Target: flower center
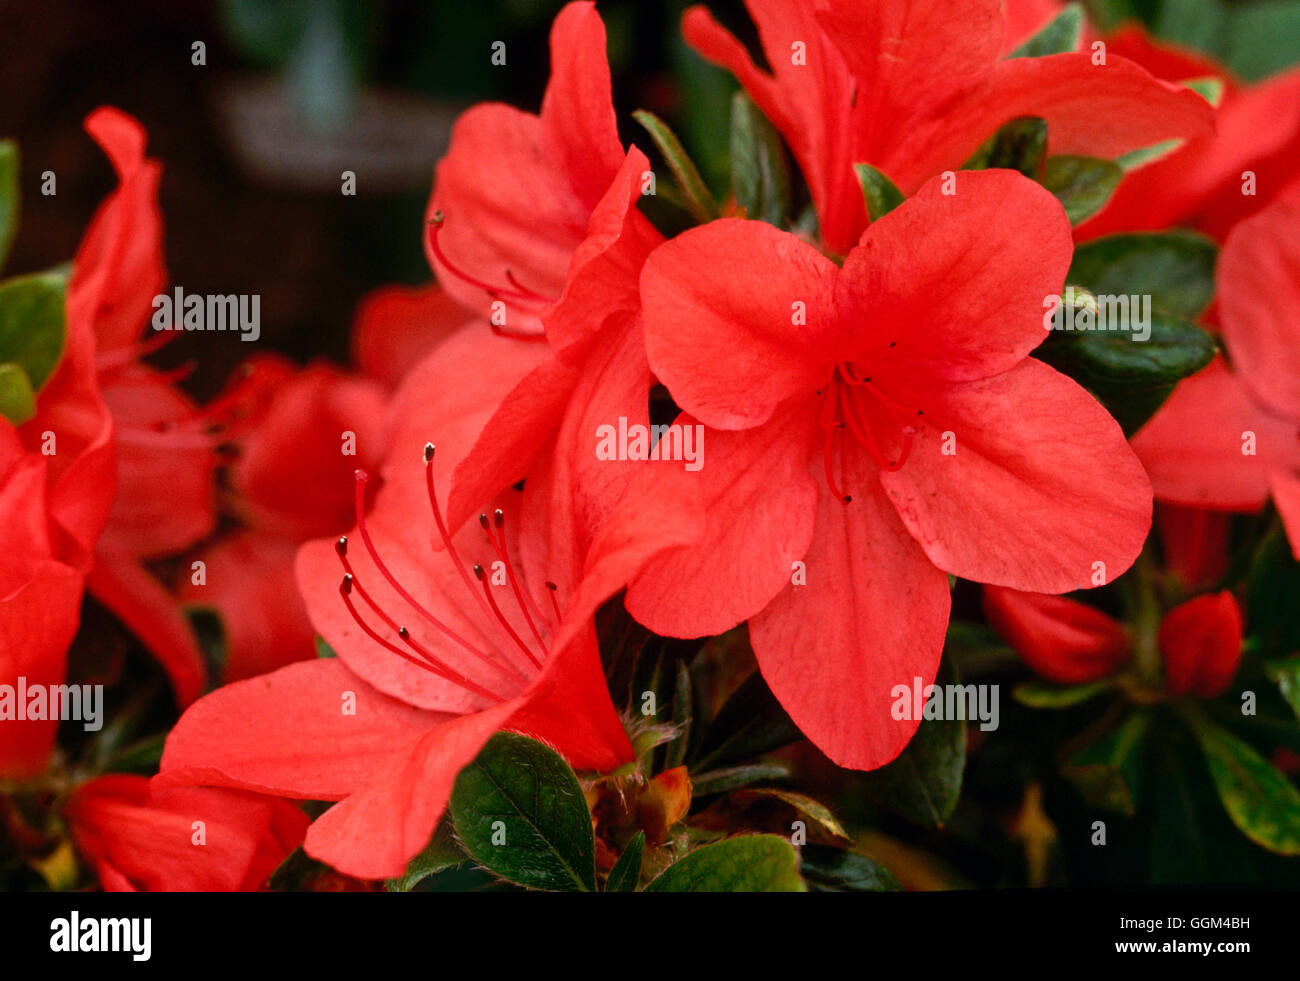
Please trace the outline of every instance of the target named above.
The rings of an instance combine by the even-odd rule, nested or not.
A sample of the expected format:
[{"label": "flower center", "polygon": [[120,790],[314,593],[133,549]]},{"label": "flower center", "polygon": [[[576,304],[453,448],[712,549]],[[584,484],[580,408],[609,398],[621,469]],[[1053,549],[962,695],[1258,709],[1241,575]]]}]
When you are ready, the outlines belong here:
[{"label": "flower center", "polygon": [[[472,565],[476,586],[449,533],[437,501],[432,466],[436,448],[429,442],[424,449],[427,494],[444,553],[488,621],[494,623],[502,636],[501,646],[484,651],[437,617],[402,585],[381,557],[366,526],[364,500],[369,475],[363,470],[356,470],[355,510],[358,533],[377,570],[408,607],[472,659],[460,669],[454,666],[412,637],[409,629],[383,609],[363,585],[348,557],[348,538],[341,535],[335,548],[345,572],[339,590],[347,610],[364,633],[390,652],[460,688],[496,703],[518,694],[539,671],[550,653],[545,636],[553,633],[561,618],[553,583],[546,582],[555,616],[554,623],[544,614],[519,580],[507,548],[504,511],[496,508],[491,518],[485,513],[479,515],[480,526],[531,635],[532,645],[523,639],[497,603],[489,577],[481,563]],[[352,598],[354,593],[388,631],[387,637],[364,620]]]},{"label": "flower center", "polygon": [[847,505],[853,498],[840,490],[833,473],[834,438],[837,433],[856,442],[881,469],[893,472],[901,469],[909,457],[918,428],[912,420],[924,414],[922,410],[908,407],[888,394],[871,377],[859,373],[850,362],[837,361],[830,378],[819,393],[822,397],[819,425],[824,434],[823,451],[825,475],[829,489]]},{"label": "flower center", "polygon": [[[446,218],[442,211],[436,211],[432,220],[428,222],[430,250],[447,271],[459,279],[486,292],[493,300],[510,299],[522,306],[526,313],[536,314],[546,307],[557,301],[522,285],[508,268],[504,270],[504,276],[510,287],[494,285],[471,275],[451,262],[439,244],[439,235],[445,224]],[[499,335],[513,339],[544,342],[546,338],[542,330],[519,330],[500,325],[490,319],[491,329]]]}]

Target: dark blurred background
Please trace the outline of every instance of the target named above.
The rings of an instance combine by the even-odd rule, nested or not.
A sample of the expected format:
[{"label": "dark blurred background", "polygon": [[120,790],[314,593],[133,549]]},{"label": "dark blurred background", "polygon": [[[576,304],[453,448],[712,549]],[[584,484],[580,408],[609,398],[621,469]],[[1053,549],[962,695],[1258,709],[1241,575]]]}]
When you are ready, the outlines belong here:
[{"label": "dark blurred background", "polygon": [[[396,281],[419,283],[430,277],[421,246],[423,212],[454,115],[478,100],[499,99],[536,112],[548,73],[547,32],[563,0],[391,0],[387,2],[250,0],[0,1],[0,135],[20,142],[24,213],[7,274],[45,268],[70,259],[96,206],[114,184],[110,166],[81,127],[85,115],[108,103],[139,117],[149,132],[149,153],[163,162],[162,202],[170,280],[189,292],[261,294],[262,343],[304,361],[319,355],[346,362],[348,329],[357,300],[371,287]],[[606,22],[620,119],[641,105],[671,118],[687,99],[699,105],[694,121],[726,120],[731,80],[689,53],[676,34],[683,2],[603,1],[599,9]],[[200,369],[188,385],[200,396],[210,395],[249,350],[187,335],[156,358],[164,366],[198,356]],[[715,123],[679,130],[717,177],[727,129]],[[748,28],[739,3],[717,5],[728,23]],[[40,173],[56,173],[57,195],[40,194]],[[343,170],[356,172],[356,196],[341,194]],[[492,45],[506,44],[506,66],[492,65]],[[194,43],[202,41],[206,65],[194,65]]]}]

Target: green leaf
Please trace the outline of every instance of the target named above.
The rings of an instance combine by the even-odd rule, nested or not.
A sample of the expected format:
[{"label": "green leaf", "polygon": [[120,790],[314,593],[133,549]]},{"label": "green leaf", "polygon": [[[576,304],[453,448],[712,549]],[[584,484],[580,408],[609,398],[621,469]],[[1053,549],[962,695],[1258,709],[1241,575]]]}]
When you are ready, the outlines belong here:
[{"label": "green leaf", "polygon": [[1129,435],[1137,431],[1165,401],[1179,380],[1198,371],[1212,360],[1216,347],[1213,338],[1195,324],[1162,318],[1152,313],[1149,324],[1150,335],[1144,342],[1134,330],[1053,330],[1049,339],[1035,351],[1035,356],[1068,375],[1093,392]]},{"label": "green leaf", "polygon": [[891,211],[903,202],[904,197],[895,184],[879,170],[869,164],[858,163],[853,166],[861,187],[869,218],[873,223]]},{"label": "green leaf", "polygon": [[630,840],[606,879],[605,892],[630,892],[635,891],[640,875],[642,857],[646,837],[643,831],[638,831],[634,837]]},{"label": "green leaf", "polygon": [[785,779],[790,776],[790,768],[782,763],[760,763],[713,770],[703,773],[691,775],[692,793],[696,798],[735,790],[760,781]]},{"label": "green leaf", "polygon": [[1027,57],[1036,57],[1077,51],[1083,36],[1084,14],[1082,7],[1079,3],[1070,3],[1052,20],[1036,33],[1011,52],[1008,58]]},{"label": "green leaf", "polygon": [[337,654],[323,637],[317,635],[314,639],[316,653],[318,658],[336,658]]},{"label": "green leaf", "polygon": [[1025,116],[1013,119],[1006,123],[974,153],[961,169],[976,170],[1003,168],[1016,170],[1032,179],[1036,178],[1045,156],[1048,136],[1046,119],[1038,117]]},{"label": "green leaf", "polygon": [[559,755],[534,740],[510,733],[498,733],[457,777],[449,805],[458,834],[467,851],[479,863],[508,881],[535,888],[568,891],[595,891],[594,842],[590,812],[574,772]]},{"label": "green leaf", "polygon": [[1256,639],[1261,653],[1268,659],[1286,656],[1300,649],[1300,618],[1295,611],[1295,598],[1300,595],[1300,562],[1296,561],[1283,528],[1277,521],[1257,547],[1251,566],[1248,590],[1248,618],[1251,637]]},{"label": "green leaf", "polygon": [[[923,720],[915,734],[898,758],[881,769],[861,775],[862,786],[868,797],[881,806],[923,828],[941,828],[951,816],[960,796],[966,751],[966,729],[964,719]],[[945,660],[935,684],[957,683],[955,671]]]},{"label": "green leaf", "polygon": [[1190,321],[1196,319],[1208,305],[1214,293],[1214,271],[1218,247],[1209,238],[1194,232],[1171,231],[1118,234],[1097,239],[1077,247],[1067,281],[1082,286],[1096,295],[1151,295],[1152,311],[1172,319]]},{"label": "green leaf", "polygon": [[687,209],[697,222],[706,223],[718,217],[717,205],[699,171],[682,146],[678,138],[666,124],[655,115],[645,110],[638,110],[632,115],[647,131],[672,171],[684,195]]},{"label": "green leaf", "polygon": [[1130,816],[1135,813],[1140,792],[1146,736],[1151,717],[1145,712],[1136,712],[1077,753],[1062,767],[1063,775],[1072,782],[1090,805]]},{"label": "green leaf", "polygon": [[0,284],[0,363],[14,363],[20,366],[27,377],[34,392],[38,393],[56,368],[64,350],[66,330],[65,308],[66,276],[56,272],[47,272],[11,278]]},{"label": "green leaf", "polygon": [[888,892],[901,890],[901,885],[885,867],[863,855],[830,846],[808,845],[801,849],[801,872],[812,892]]},{"label": "green leaf", "polygon": [[16,426],[21,426],[36,415],[35,393],[27,376],[21,365],[10,362],[0,364],[0,414]]},{"label": "green leaf", "polygon": [[749,788],[736,796],[751,799],[755,797],[776,799],[786,804],[805,817],[812,819],[826,834],[847,841],[851,840],[849,834],[827,806],[818,800],[801,793],[774,788]]},{"label": "green leaf", "polygon": [[1285,855],[1300,855],[1300,791],[1282,774],[1264,759],[1248,744],[1202,718],[1197,718],[1193,726],[1220,799],[1230,818],[1240,831],[1257,844],[1271,851]]},{"label": "green leaf", "polygon": [[19,157],[17,144],[10,140],[0,140],[0,269],[4,266],[18,228],[21,196],[19,182]]},{"label": "green leaf", "polygon": [[1118,165],[1110,161],[1080,156],[1057,156],[1048,158],[1044,167],[1043,185],[1061,201],[1071,225],[1077,225],[1100,210],[1107,203],[1125,173]]},{"label": "green leaf", "polygon": [[1126,173],[1133,171],[1167,156],[1183,145],[1184,141],[1180,139],[1172,139],[1145,147],[1139,148],[1120,155],[1114,162]]},{"label": "green leaf", "polygon": [[1276,685],[1284,698],[1300,719],[1300,654],[1278,662],[1265,664],[1266,674]]},{"label": "green leaf", "polygon": [[1046,709],[1060,709],[1069,708],[1085,702],[1114,687],[1114,680],[1108,679],[1079,685],[1060,685],[1037,679],[1031,679],[1016,686],[1012,693],[1015,700],[1031,708]]},{"label": "green leaf", "polygon": [[773,695],[759,673],[755,672],[747,678],[725,702],[710,727],[699,756],[691,770],[708,770],[753,759],[804,737]]},{"label": "green leaf", "polygon": [[787,217],[790,205],[790,184],[789,173],[779,134],[749,97],[742,91],[737,91],[732,97],[730,146],[732,188],[738,205],[744,208],[749,218],[764,221],[779,227]]},{"label": "green leaf", "polygon": [[647,892],[801,892],[807,889],[798,872],[799,859],[793,845],[786,839],[770,835],[745,835],[697,848],[672,865],[646,887]]},{"label": "green leaf", "polygon": [[466,860],[465,854],[456,843],[449,820],[444,815],[427,846],[409,862],[404,875],[386,881],[386,889],[391,892],[409,892],[430,876],[457,866]]}]

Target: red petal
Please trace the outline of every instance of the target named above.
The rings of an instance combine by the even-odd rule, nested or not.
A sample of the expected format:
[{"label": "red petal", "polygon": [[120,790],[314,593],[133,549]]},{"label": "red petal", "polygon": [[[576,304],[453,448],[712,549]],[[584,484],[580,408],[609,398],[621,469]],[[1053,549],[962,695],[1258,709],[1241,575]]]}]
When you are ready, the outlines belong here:
[{"label": "red petal", "polygon": [[1236,376],[1266,405],[1285,418],[1300,420],[1300,311],[1300,200],[1277,202],[1237,226],[1229,236],[1220,255],[1217,273],[1223,336],[1233,360]]},{"label": "red petal", "polygon": [[1165,566],[1180,577],[1185,587],[1193,590],[1203,588],[1217,581],[1227,571],[1228,557],[1229,516],[1222,512],[1163,503],[1157,505],[1156,513],[1165,559]]},{"label": "red petal", "polygon": [[835,291],[839,316],[856,328],[842,355],[864,374],[886,376],[899,365],[906,371],[952,382],[983,378],[1012,368],[1047,337],[1043,324],[1046,298],[1060,292],[1074,251],[1069,223],[1060,204],[1041,186],[1010,170],[960,173],[954,194],[943,194],[944,180],[937,178],[927,183],[915,196],[871,226],[847,258]]},{"label": "red petal", "polygon": [[199,553],[198,558],[205,563],[205,585],[194,585],[189,578],[179,597],[188,605],[215,610],[222,620],[225,658],[221,679],[225,683],[262,674],[298,660],[316,657],[314,642],[315,633],[298,590],[284,585],[293,581],[297,543],[250,531],[239,531]]},{"label": "red petal", "polygon": [[570,184],[589,209],[597,205],[623,161],[623,148],[618,136],[617,123],[612,102],[605,29],[593,1],[567,3],[554,20],[550,36],[551,76],[542,102],[541,116],[545,145],[551,157],[559,163]]},{"label": "red petal", "polygon": [[[629,588],[625,601],[629,614],[658,634],[677,637],[695,637],[721,633],[758,613],[790,583],[795,562],[804,558],[812,538],[818,498],[817,484],[808,470],[814,430],[811,419],[792,413],[745,432],[705,431],[706,459],[697,476],[705,504],[705,535],[698,543],[651,561]],[[683,414],[676,423],[696,426],[696,420]]]},{"label": "red petal", "polygon": [[723,219],[685,232],[661,246],[647,259],[641,281],[649,364],[680,406],[714,428],[743,429],[768,421],[783,400],[796,396],[809,397],[829,377],[832,366],[832,341],[839,325],[833,305],[836,266],[816,249],[792,235],[761,222]]},{"label": "red petal", "polygon": [[[0,598],[0,684],[16,686],[21,676],[29,686],[62,684],[64,680],[66,653],[78,628],[83,582],[82,575],[74,569],[53,561],[45,560],[34,564],[26,584]],[[37,776],[44,768],[54,743],[58,725],[58,720],[0,720],[0,778],[19,780]]]},{"label": "red petal", "polygon": [[101,550],[96,552],[95,563],[87,578],[87,589],[141,640],[168,675],[178,704],[183,707],[198,697],[205,685],[206,675],[203,658],[192,630],[176,599],[132,554]]},{"label": "red petal", "polygon": [[1201,698],[1213,698],[1224,692],[1235,674],[1241,657],[1242,631],[1241,612],[1233,595],[1226,590],[1219,593],[1200,596],[1184,603],[1167,614],[1160,627],[1158,641],[1165,667],[1165,686],[1175,695],[1192,694]]},{"label": "red petal", "polygon": [[1238,511],[1258,511],[1269,495],[1269,473],[1300,464],[1300,442],[1296,438],[1296,424],[1265,412],[1219,358],[1192,377],[1183,380],[1153,418],[1133,438],[1132,445],[1150,475],[1155,494],[1160,500],[1184,505]]},{"label": "red petal", "polygon": [[1152,500],[1148,479],[1112,417],[1081,387],[1042,363],[1029,359],[1003,375],[925,393],[925,421],[906,464],[899,471],[880,475],[884,488],[906,525],[937,566],[963,578],[1037,592],[1064,592],[1114,580],[1134,562],[1150,528]]},{"label": "red petal", "polygon": [[69,290],[91,296],[89,312],[99,352],[110,351],[136,342],[151,316],[153,298],[163,290],[167,279],[162,256],[162,218],[156,195],[162,166],[144,156],[147,135],[136,119],[112,107],[101,107],[86,117],[85,128],[111,159],[120,184],[101,204],[78,249]]},{"label": "red petal", "polygon": [[751,640],[764,678],[798,727],[837,765],[858,769],[878,768],[894,759],[914,734],[920,718],[896,718],[892,710],[897,700],[895,686],[929,685],[937,671],[950,608],[946,576],[931,564],[872,482],[873,475],[858,454],[845,457],[845,483],[855,488],[852,504],[844,505],[823,489],[812,543],[807,555],[807,586],[791,585],[749,623]]},{"label": "red petal", "polygon": [[983,606],[990,624],[1015,649],[1034,672],[1047,679],[1064,684],[1079,684],[1106,678],[1119,669],[1131,656],[1131,641],[1123,625],[1096,608],[1063,597],[1024,592],[993,586],[983,588]]},{"label": "red petal", "polygon": [[[202,698],[184,713],[168,737],[156,783],[160,786],[203,784],[255,791],[294,798],[338,801],[366,783],[393,753],[414,742],[449,716],[426,712],[381,694],[349,671],[339,659],[321,659],[288,665],[269,674],[227,685]],[[345,714],[349,695],[354,696],[355,714]]]},{"label": "red petal", "polygon": [[353,359],[362,372],[391,388],[396,388],[413,365],[456,330],[471,320],[473,316],[435,283],[420,287],[397,285],[380,287],[363,296],[355,313],[352,331]]},{"label": "red petal", "polygon": [[[75,788],[64,811],[80,853],[105,872],[102,885],[108,890],[175,891],[231,891],[256,889],[275,866],[301,841],[308,822],[306,815],[285,802],[227,790],[190,788],[152,789],[144,776],[113,775],[98,778]],[[202,843],[194,841],[201,829]]]},{"label": "red petal", "polygon": [[316,820],[308,830],[304,847],[308,854],[348,875],[368,880],[402,875],[408,862],[428,843],[447,804],[458,772],[475,758],[490,736],[507,721],[515,705],[507,703],[482,712],[446,721],[406,747],[393,749],[356,791]]}]

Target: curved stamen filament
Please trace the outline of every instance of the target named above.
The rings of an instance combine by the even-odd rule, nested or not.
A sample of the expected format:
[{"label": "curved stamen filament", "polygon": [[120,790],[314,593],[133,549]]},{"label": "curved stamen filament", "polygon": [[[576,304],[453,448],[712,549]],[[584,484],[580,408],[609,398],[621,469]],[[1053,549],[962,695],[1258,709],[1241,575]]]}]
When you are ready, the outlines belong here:
[{"label": "curved stamen filament", "polygon": [[458,267],[449,260],[439,244],[438,237],[445,223],[445,216],[439,211],[429,223],[429,246],[436,259],[453,275],[471,285],[483,290],[494,298],[504,297],[533,302],[540,301],[547,303],[554,302],[533,291],[525,289],[514,278],[512,273],[507,270],[505,276],[516,288],[512,289],[501,288],[471,275]]},{"label": "curved stamen filament", "polygon": [[439,534],[446,550],[466,587],[475,598],[485,615],[491,618],[490,609],[470,578],[469,574],[456,548],[442,515],[437,500],[432,464],[436,451],[435,445],[431,442],[426,442],[423,454],[425,466],[426,490]]},{"label": "curved stamen filament", "polygon": [[484,664],[525,686],[529,681],[509,663],[501,663],[489,657],[432,614],[404,588],[383,562],[368,532],[365,522],[364,491],[369,476],[362,470],[356,470],[355,506],[358,531],[375,566],[398,594],[432,625]]},{"label": "curved stamen filament", "polygon": [[[371,608],[387,622],[387,618],[360,588],[354,576],[349,573],[344,576],[340,586],[340,594],[352,618],[371,639],[393,653],[416,666],[493,702],[503,702],[503,697],[487,690],[449,669],[442,670],[393,644],[373,629],[360,615],[351,599],[351,593],[354,587]],[[398,631],[403,640],[416,646],[403,626]]]},{"label": "curved stamen filament", "polygon": [[547,648],[534,619],[534,613],[539,621],[545,622],[544,616],[531,596],[522,587],[515,573],[506,545],[504,530],[504,512],[499,508],[494,513],[494,524],[498,534],[494,537],[489,530],[488,537],[504,567],[518,603],[529,627],[541,649],[546,652]]},{"label": "curved stamen filament", "polygon": [[542,664],[519,636],[504,616],[496,603],[491,591],[491,587],[481,565],[475,564],[474,573],[479,580],[484,594],[496,618],[516,645],[532,662],[536,667],[540,668]]},{"label": "curved stamen filament", "polygon": [[563,618],[558,604],[557,597],[558,586],[554,582],[547,581],[545,584],[555,615],[557,625],[561,622]]},{"label": "curved stamen filament", "polygon": [[836,420],[838,393],[835,381],[833,377],[827,384],[820,413],[819,426],[824,430],[823,457],[824,474],[828,486],[832,493],[845,504],[850,503],[852,498],[840,491],[833,474],[833,433],[843,425]]}]

